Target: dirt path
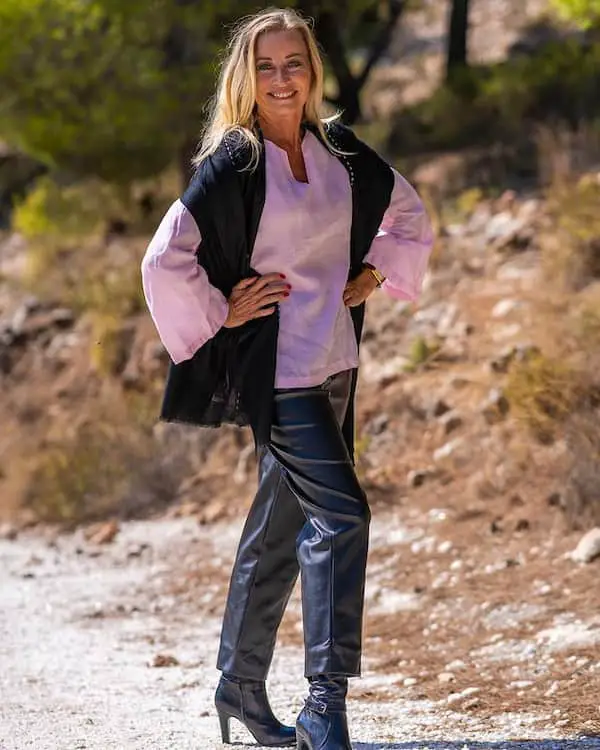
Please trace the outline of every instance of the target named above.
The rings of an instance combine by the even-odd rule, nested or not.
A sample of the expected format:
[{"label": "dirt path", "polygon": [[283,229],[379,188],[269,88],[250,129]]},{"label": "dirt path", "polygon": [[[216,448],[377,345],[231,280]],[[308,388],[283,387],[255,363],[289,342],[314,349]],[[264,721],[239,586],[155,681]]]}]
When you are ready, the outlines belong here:
[{"label": "dirt path", "polygon": [[[192,518],[126,523],[110,545],[94,546],[79,533],[50,539],[23,533],[15,541],[0,540],[0,749],[5,750],[151,750],[207,750],[221,747],[211,702],[217,675],[214,665],[224,588],[239,528],[235,524],[200,528]],[[600,748],[600,737],[568,741],[559,727],[539,725],[539,713],[506,713],[482,720],[444,702],[391,696],[385,690],[402,676],[381,673],[370,659],[351,706],[352,730],[356,749],[470,750],[477,748],[556,750]],[[270,683],[271,701],[283,720],[291,721],[301,705],[304,691],[301,647],[290,638],[277,652]],[[382,574],[375,557],[382,539],[390,539],[390,519],[378,519],[373,528],[374,560],[370,581],[371,599]],[[296,599],[286,622],[286,632],[298,631]],[[234,739],[247,743],[251,740],[240,729]],[[399,541],[405,531],[398,526],[395,536]],[[160,669],[158,664],[174,660],[178,662]]]}]

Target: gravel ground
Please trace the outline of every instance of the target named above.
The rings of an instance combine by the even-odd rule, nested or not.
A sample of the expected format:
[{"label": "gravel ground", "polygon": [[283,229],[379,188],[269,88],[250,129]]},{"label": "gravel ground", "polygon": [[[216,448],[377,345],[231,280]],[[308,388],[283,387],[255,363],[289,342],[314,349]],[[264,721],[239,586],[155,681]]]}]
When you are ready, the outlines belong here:
[{"label": "gravel ground", "polygon": [[[205,750],[222,747],[211,702],[218,674],[214,666],[221,613],[197,600],[194,607],[169,592],[168,581],[193,559],[197,563],[220,556],[230,565],[239,527],[235,524],[200,527],[191,518],[125,523],[113,543],[99,547],[86,541],[81,532],[52,538],[22,533],[15,541],[0,540],[0,585],[2,605],[0,612],[0,750],[152,750]],[[524,713],[503,715],[484,722],[431,701],[351,700],[349,709],[355,750],[398,749],[413,750],[493,750],[587,750],[600,747],[600,738],[571,740],[533,728],[537,717]],[[302,655],[298,648],[278,648],[269,684],[273,706],[284,721],[292,721],[303,700]],[[385,676],[366,671],[362,684],[376,686]],[[234,726],[234,741],[251,745],[250,737],[238,726]],[[174,657],[178,663],[159,669],[157,658]],[[376,540],[386,521],[373,529]],[[223,585],[215,586],[221,603]]]}]

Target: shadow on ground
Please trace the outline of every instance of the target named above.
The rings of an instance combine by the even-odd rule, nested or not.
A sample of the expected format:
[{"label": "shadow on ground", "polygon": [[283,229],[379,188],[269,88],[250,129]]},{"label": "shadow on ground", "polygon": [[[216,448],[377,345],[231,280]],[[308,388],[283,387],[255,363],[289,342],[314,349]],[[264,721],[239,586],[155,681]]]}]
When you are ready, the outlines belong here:
[{"label": "shadow on ground", "polygon": [[452,742],[431,740],[427,741],[396,743],[385,742],[381,743],[365,743],[361,742],[353,743],[353,750],[600,750],[600,736],[569,740],[564,739],[514,740],[510,740],[495,742],[472,742],[466,739]]}]

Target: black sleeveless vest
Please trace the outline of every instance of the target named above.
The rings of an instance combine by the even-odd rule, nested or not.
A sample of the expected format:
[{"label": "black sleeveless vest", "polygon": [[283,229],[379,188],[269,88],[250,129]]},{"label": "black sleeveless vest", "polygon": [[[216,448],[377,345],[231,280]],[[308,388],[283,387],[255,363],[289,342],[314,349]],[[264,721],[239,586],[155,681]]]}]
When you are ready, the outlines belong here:
[{"label": "black sleeveless vest", "polygon": [[[237,328],[222,328],[189,359],[177,364],[170,363],[160,416],[162,420],[206,426],[218,426],[223,423],[251,426],[257,446],[266,444],[270,437],[279,317],[277,310],[273,315],[251,321]],[[250,157],[249,146],[240,135],[233,133],[226,136],[217,151],[201,163],[181,199],[196,221],[202,238],[196,253],[197,261],[206,271],[209,281],[228,298],[234,285],[247,276],[257,275],[250,262],[265,201],[265,164],[264,147],[256,170],[246,170]],[[389,204],[394,180],[392,170],[378,155],[344,126],[334,123],[327,126],[327,135],[331,143],[346,155],[340,157],[349,174],[353,204],[350,252],[350,280],[360,273],[362,261],[369,249]],[[351,399],[343,429],[349,452],[353,456],[354,430],[354,396],[357,375],[354,371]],[[361,339],[365,304],[350,308],[358,344]],[[311,132],[320,137],[318,130],[310,126]]]}]

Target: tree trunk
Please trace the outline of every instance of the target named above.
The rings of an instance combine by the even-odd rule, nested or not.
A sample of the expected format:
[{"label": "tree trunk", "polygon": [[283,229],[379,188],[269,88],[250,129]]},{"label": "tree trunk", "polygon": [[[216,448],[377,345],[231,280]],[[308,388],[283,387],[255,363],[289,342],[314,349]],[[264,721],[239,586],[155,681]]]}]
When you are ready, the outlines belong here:
[{"label": "tree trunk", "polygon": [[387,18],[381,22],[381,27],[368,52],[367,60],[362,72],[356,76],[351,70],[348,61],[348,53],[341,32],[341,24],[339,13],[320,9],[320,3],[313,0],[302,0],[298,6],[304,13],[315,18],[315,33],[327,57],[329,64],[338,84],[338,97],[331,103],[343,110],[343,121],[348,125],[352,125],[361,119],[362,115],[360,99],[360,93],[372,69],[386,51],[392,37],[395,26],[406,6],[406,0],[388,0]]},{"label": "tree trunk", "polygon": [[448,39],[446,76],[449,81],[457,71],[467,66],[468,62],[468,46],[469,10],[469,0],[453,0],[451,10]]}]

